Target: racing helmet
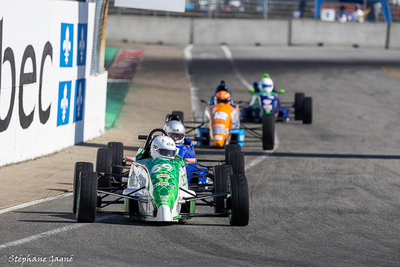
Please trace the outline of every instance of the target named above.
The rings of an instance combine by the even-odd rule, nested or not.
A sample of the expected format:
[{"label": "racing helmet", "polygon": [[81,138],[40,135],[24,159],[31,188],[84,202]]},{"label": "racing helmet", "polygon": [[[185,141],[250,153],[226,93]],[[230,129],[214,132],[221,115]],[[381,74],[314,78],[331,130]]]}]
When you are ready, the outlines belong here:
[{"label": "racing helmet", "polygon": [[225,81],[221,81],[220,85],[218,85],[218,87],[216,89],[215,94],[216,94],[221,91],[225,91],[229,93],[230,93],[230,91],[228,87],[225,83]]},{"label": "racing helmet", "polygon": [[175,120],[171,120],[165,124],[163,128],[167,133],[169,137],[173,139],[175,143],[181,144],[184,142],[185,134],[185,128],[183,124],[179,121]]},{"label": "racing helmet", "polygon": [[163,157],[170,158],[174,159],[176,154],[176,148],[175,143],[170,137],[166,136],[155,136],[151,144],[150,154],[152,158],[156,158]]},{"label": "racing helmet", "polygon": [[166,117],[166,121],[164,122],[168,123],[169,121],[173,121],[173,120],[181,122],[181,120],[179,116],[175,114],[168,114]]},{"label": "racing helmet", "polygon": [[272,79],[268,78],[269,77],[265,77],[260,81],[259,88],[260,86],[260,91],[263,92],[271,93],[272,92],[274,87],[274,83],[273,83]]},{"label": "racing helmet", "polygon": [[221,103],[230,104],[231,100],[231,94],[226,91],[222,91],[218,92],[215,96],[214,102],[218,104]]}]

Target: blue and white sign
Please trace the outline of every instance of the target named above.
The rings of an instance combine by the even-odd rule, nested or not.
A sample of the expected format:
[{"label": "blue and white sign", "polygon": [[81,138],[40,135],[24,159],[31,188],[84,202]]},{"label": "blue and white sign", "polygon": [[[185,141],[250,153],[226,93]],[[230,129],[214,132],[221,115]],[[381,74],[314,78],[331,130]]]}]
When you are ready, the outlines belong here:
[{"label": "blue and white sign", "polygon": [[85,98],[85,79],[80,79],[76,81],[75,99],[75,103],[74,120],[73,122],[82,121],[84,108]]},{"label": "blue and white sign", "polygon": [[77,37],[78,43],[78,47],[77,52],[78,50],[77,57],[77,65],[80,66],[86,65],[86,61],[87,33],[87,24],[84,24],[78,23],[78,33]]},{"label": "blue and white sign", "polygon": [[73,65],[73,48],[74,40],[73,42],[74,32],[74,25],[72,24],[61,23],[61,32],[60,53],[60,67],[72,67]]},{"label": "blue and white sign", "polygon": [[60,82],[59,85],[58,107],[57,124],[57,126],[65,125],[68,124],[69,120],[70,107],[71,97],[71,89],[72,81],[67,81],[65,82]]}]

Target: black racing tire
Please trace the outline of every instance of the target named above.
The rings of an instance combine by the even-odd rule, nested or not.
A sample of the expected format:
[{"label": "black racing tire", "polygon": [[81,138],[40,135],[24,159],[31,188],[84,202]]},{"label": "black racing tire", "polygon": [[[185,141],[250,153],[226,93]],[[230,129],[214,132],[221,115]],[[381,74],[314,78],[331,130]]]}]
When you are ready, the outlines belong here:
[{"label": "black racing tire", "polygon": [[297,92],[299,93],[295,93],[295,101],[294,105],[295,113],[295,120],[302,120],[303,112],[303,106],[304,98],[305,94],[301,92]]},{"label": "black racing tire", "polygon": [[241,146],[237,144],[229,144],[225,146],[225,164],[230,164],[229,156],[230,152],[235,152],[233,151],[241,152]]},{"label": "black racing tire", "polygon": [[311,124],[312,122],[312,98],[310,97],[306,97],[304,98],[303,107],[303,124]]},{"label": "black racing tire", "polygon": [[[107,148],[113,151],[113,162],[112,173],[115,174],[121,175],[123,172],[123,168],[121,167],[116,167],[118,166],[122,166],[123,164],[123,152],[124,148],[123,143],[119,142],[110,142],[107,144]],[[114,179],[117,181],[121,181],[121,176],[114,176]]]},{"label": "black racing tire", "polygon": [[248,225],[249,219],[249,198],[247,178],[244,174],[236,174],[229,176],[227,184],[227,189],[230,194],[227,201],[228,205],[228,209],[229,221],[231,226],[244,226]]},{"label": "black racing tire", "polygon": [[75,163],[74,172],[73,191],[73,213],[76,214],[76,209],[77,193],[77,189],[79,177],[80,173],[86,171],[93,171],[93,164],[89,162],[77,162]]},{"label": "black racing tire", "polygon": [[274,149],[275,133],[275,118],[273,114],[272,113],[270,114],[263,114],[262,121],[262,139],[263,149],[266,150],[270,150]]},{"label": "black racing tire", "polygon": [[131,213],[138,214],[139,212],[139,204],[137,200],[128,199],[128,204],[127,202],[128,207],[127,209],[129,213]]},{"label": "black racing tire", "polygon": [[172,114],[174,114],[178,116],[181,121],[182,124],[184,124],[184,112],[182,111],[172,111]]},{"label": "black racing tire", "polygon": [[241,152],[234,151],[229,153],[229,160],[231,167],[232,165],[233,174],[245,174],[245,163],[244,154],[245,153]]},{"label": "black racing tire", "polygon": [[76,214],[76,218],[78,222],[88,222],[93,223],[96,217],[97,197],[97,185],[98,181],[96,172],[87,171],[81,172],[78,180],[77,203]]},{"label": "black racing tire", "polygon": [[[229,176],[233,174],[232,167],[232,166],[225,164],[221,165],[218,165],[214,166],[214,171],[213,192],[216,193],[227,192],[227,181]],[[215,213],[223,213],[224,211],[224,204],[226,197],[227,196],[220,196],[218,197],[214,197],[214,201],[215,205],[214,209]]]},{"label": "black racing tire", "polygon": [[[97,152],[96,167],[96,171],[99,177],[98,182],[98,186],[104,188],[110,188],[111,186],[111,177],[113,161],[113,154],[111,149],[101,148],[99,148]],[[107,175],[102,175],[99,173],[107,173]]]}]

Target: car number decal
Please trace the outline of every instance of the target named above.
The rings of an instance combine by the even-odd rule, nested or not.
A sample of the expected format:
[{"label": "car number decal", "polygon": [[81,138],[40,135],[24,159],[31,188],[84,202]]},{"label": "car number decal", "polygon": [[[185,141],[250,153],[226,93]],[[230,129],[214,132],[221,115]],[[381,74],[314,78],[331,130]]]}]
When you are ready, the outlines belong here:
[{"label": "car number decal", "polygon": [[214,115],[214,120],[218,119],[227,120],[229,116],[230,115],[224,112],[215,112]]},{"label": "car number decal", "polygon": [[166,163],[162,164],[158,164],[153,167],[151,171],[151,173],[156,173],[162,170],[170,171],[174,168],[169,164]]}]

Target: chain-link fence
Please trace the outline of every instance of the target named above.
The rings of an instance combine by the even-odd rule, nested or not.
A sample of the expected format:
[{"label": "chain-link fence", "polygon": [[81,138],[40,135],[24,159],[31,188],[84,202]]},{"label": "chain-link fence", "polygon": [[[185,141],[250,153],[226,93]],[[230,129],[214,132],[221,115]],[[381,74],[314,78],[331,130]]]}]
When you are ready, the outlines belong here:
[{"label": "chain-link fence", "polygon": [[[251,19],[284,19],[297,18],[312,19],[314,16],[314,0],[222,0],[186,0],[186,9],[184,13],[169,12],[115,7],[114,0],[108,0],[110,1],[108,14],[132,15],[143,16],[179,17],[202,18],[216,18],[223,19],[228,18]],[[365,21],[385,21],[378,3],[368,2],[366,9],[369,13]],[[346,2],[329,1],[324,3],[322,8],[329,8],[338,11],[341,5],[345,6],[350,13],[354,9],[356,3]],[[400,22],[400,7],[396,1],[392,0],[389,4],[391,9],[393,22]]]}]

